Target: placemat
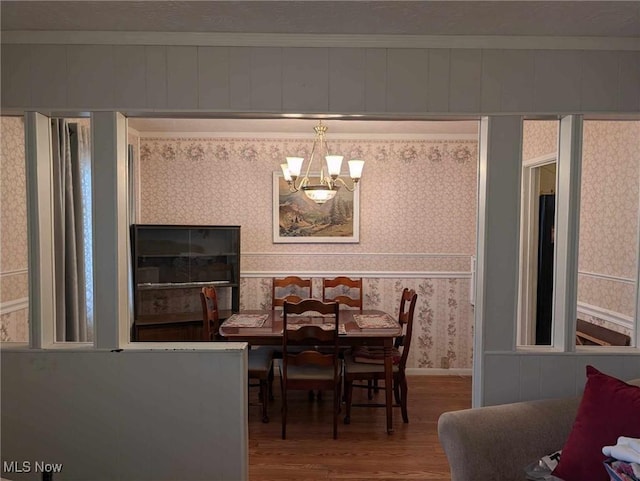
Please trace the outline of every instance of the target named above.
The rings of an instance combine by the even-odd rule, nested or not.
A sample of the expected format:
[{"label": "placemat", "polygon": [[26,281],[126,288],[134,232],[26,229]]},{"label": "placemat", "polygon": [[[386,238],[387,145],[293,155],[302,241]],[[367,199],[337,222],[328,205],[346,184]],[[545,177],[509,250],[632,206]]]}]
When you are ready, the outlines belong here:
[{"label": "placemat", "polygon": [[386,314],[354,314],[353,317],[359,328],[364,329],[377,329],[392,328],[397,327],[397,322],[390,316]]},{"label": "placemat", "polygon": [[268,317],[268,314],[233,314],[223,323],[225,327],[262,327]]}]

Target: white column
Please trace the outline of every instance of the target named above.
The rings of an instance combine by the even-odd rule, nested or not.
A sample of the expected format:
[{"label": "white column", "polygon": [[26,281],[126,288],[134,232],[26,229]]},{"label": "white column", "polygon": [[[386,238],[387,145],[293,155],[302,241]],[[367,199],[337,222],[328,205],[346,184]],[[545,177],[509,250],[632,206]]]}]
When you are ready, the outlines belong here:
[{"label": "white column", "polygon": [[55,297],[53,288],[55,284],[54,267],[53,220],[53,174],[51,152],[51,130],[49,118],[36,112],[26,112],[25,117],[25,142],[26,164],[27,196],[29,275],[29,311],[30,347],[37,349],[49,346],[55,341]]},{"label": "white column", "polygon": [[500,373],[488,372],[484,362],[485,352],[515,351],[518,289],[519,217],[520,209],[520,188],[522,145],[522,118],[518,116],[501,116],[497,117],[482,117],[480,127],[480,149],[478,191],[478,212],[477,259],[474,354],[473,365],[473,406],[483,406],[487,376],[494,377]]},{"label": "white column", "polygon": [[583,116],[572,115],[561,118],[560,125],[557,168],[558,186],[556,197],[556,212],[554,286],[553,327],[553,336],[552,343],[555,348],[567,352],[575,352],[575,340],[577,309],[577,283],[579,236],[581,165]]},{"label": "white column", "polygon": [[129,341],[129,313],[130,295],[128,287],[128,245],[129,241],[127,216],[127,148],[126,119],[122,114],[115,112],[93,112],[92,117],[92,162],[94,282],[95,342],[97,348],[115,349]]}]

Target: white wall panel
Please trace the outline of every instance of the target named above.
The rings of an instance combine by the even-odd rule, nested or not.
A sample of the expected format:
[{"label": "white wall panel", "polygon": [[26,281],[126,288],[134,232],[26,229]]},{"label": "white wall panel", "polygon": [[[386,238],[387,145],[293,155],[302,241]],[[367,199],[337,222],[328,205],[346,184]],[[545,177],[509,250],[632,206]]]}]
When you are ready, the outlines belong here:
[{"label": "white wall panel", "polygon": [[54,107],[64,107],[68,105],[66,82],[67,76],[67,50],[66,46],[60,45],[45,45],[31,49],[31,97],[32,105],[36,107],[41,106]]},{"label": "white wall panel", "polygon": [[582,80],[581,69],[581,51],[539,50],[535,52],[534,81],[534,111],[541,112],[574,112],[580,110],[580,92]]},{"label": "white wall panel", "polygon": [[619,78],[620,84],[618,102],[616,110],[624,112],[636,112],[640,111],[640,52],[618,52],[619,56]]},{"label": "white wall panel", "polygon": [[420,49],[389,49],[387,53],[387,112],[421,112],[427,110],[427,101],[429,61],[428,50]]},{"label": "white wall panel", "polygon": [[365,50],[354,48],[333,48],[329,50],[329,111],[346,113],[355,112],[360,112],[365,110],[364,88],[365,82]]},{"label": "white wall panel", "polygon": [[555,222],[557,226],[554,237],[553,309],[552,344],[555,348],[564,351],[574,351],[576,344],[575,337],[577,313],[577,298],[579,235],[580,189],[582,145],[582,117],[575,115],[561,117],[558,138],[557,185]]},{"label": "white wall panel", "polygon": [[329,83],[328,64],[328,48],[285,48],[283,52],[283,111],[288,112],[327,112],[329,108],[329,100],[328,87]]},{"label": "white wall panel", "polygon": [[[64,464],[63,479],[157,481],[177,479],[226,481],[247,479],[247,440],[246,433],[247,401],[246,352],[241,344],[215,349],[203,349],[195,343],[171,350],[66,352],[2,350],[2,459],[19,460],[42,460]],[[40,473],[31,473],[13,479],[40,479]]]},{"label": "white wall panel", "polygon": [[494,357],[488,357],[485,361],[485,368],[487,372],[491,372],[492,376],[486,377],[484,402],[488,405],[497,404],[501,403],[503,399],[517,399],[519,395],[520,385],[518,381],[520,372],[518,359],[514,357],[504,356],[496,356]]},{"label": "white wall panel", "polygon": [[68,106],[78,108],[85,108],[89,106],[96,108],[106,108],[114,106],[115,67],[114,58],[114,47],[101,45],[69,45],[67,49],[67,84]]},{"label": "white wall panel", "polygon": [[536,356],[519,356],[519,378],[527,379],[527,382],[519,382],[519,399],[538,399],[540,396],[540,359]]},{"label": "white wall panel", "polygon": [[55,283],[54,262],[55,257],[53,245],[54,231],[53,208],[53,167],[50,154],[51,144],[51,126],[49,118],[37,112],[26,112],[25,117],[25,160],[27,193],[27,226],[29,274],[28,278],[29,288],[29,346],[36,349],[50,346],[55,340],[54,328],[56,313],[55,296],[52,287]]},{"label": "white wall panel", "polygon": [[450,111],[465,112],[475,113],[480,111],[480,99],[482,76],[482,50],[458,49],[456,50],[451,50],[450,63],[450,87],[449,107]]},{"label": "white wall panel", "polygon": [[[574,373],[577,383],[577,388],[582,390],[586,381],[585,367],[590,364],[605,373],[610,374],[625,380],[640,378],[640,356],[633,356],[619,357],[614,355],[602,356],[601,353],[594,353],[593,355],[583,354],[577,359],[578,361],[575,366],[576,369]],[[594,348],[599,350],[603,348]]]},{"label": "white wall panel", "polygon": [[[493,392],[495,381],[492,366],[486,366],[485,351],[512,351],[515,346],[515,328],[518,275],[518,232],[519,222],[522,120],[519,116],[498,117],[483,117],[480,124],[478,177],[477,248],[475,307],[473,370],[474,381],[472,397],[472,406],[479,406],[488,402],[488,395],[494,401],[502,394]],[[516,360],[505,358],[507,362]]]},{"label": "white wall panel", "polygon": [[482,61],[482,77],[481,110],[485,112],[526,112],[532,110],[534,61],[533,52],[526,50],[520,51],[484,50]]},{"label": "white wall panel", "polygon": [[502,78],[509,69],[505,64],[504,53],[499,50],[484,50],[482,60],[481,102],[481,109],[483,113],[493,113],[500,112],[501,108]]},{"label": "white wall panel", "polygon": [[[524,352],[502,353],[492,352],[486,353],[484,362],[486,368],[484,372],[486,387],[496,391],[487,398],[486,405],[497,404],[544,398],[572,396],[581,395],[586,381],[586,365],[592,365],[604,373],[623,380],[640,378],[640,355],[632,350],[619,351],[614,348],[605,350],[601,348],[596,350],[589,349],[577,354],[557,353],[542,353]],[[519,386],[519,395],[515,395],[512,385]],[[519,365],[519,369],[515,371],[505,366]],[[539,373],[534,372],[536,363],[540,366]],[[537,394],[535,386],[530,386],[539,382],[539,388]],[[500,387],[501,382],[506,386]]]},{"label": "white wall panel", "polygon": [[558,369],[557,357],[553,356],[540,357],[540,398],[547,398],[563,397],[569,392],[576,392],[576,386],[575,367],[576,359],[572,356],[568,356],[564,361],[562,369]]},{"label": "white wall panel", "polygon": [[370,112],[386,112],[387,71],[387,49],[365,49],[365,83],[364,87],[365,105],[365,111]]},{"label": "white wall panel", "polygon": [[198,107],[202,109],[217,109],[224,110],[229,109],[230,99],[229,47],[198,47],[198,80],[199,102]]},{"label": "white wall panel", "polygon": [[255,111],[268,112],[278,112],[282,110],[282,49],[274,47],[253,47],[251,50],[251,109]]},{"label": "white wall panel", "polygon": [[640,53],[636,51],[527,50],[382,48],[147,46],[4,44],[3,48],[2,103],[4,107],[28,108],[33,106],[61,110],[117,108],[121,110],[179,110],[280,112],[421,113],[494,113],[639,112],[640,106]]},{"label": "white wall panel", "polygon": [[251,79],[251,48],[247,47],[229,47],[229,100],[231,109],[237,111],[243,111],[250,110],[251,106]]},{"label": "white wall panel", "polygon": [[30,57],[31,53],[31,46],[25,45],[3,45],[1,47],[2,64],[1,73],[1,88],[2,102],[3,106],[10,107],[24,105],[31,105],[31,90],[30,86],[32,61]]},{"label": "white wall panel", "polygon": [[91,120],[91,143],[92,193],[96,201],[92,204],[93,226],[94,282],[94,292],[99,293],[94,299],[95,346],[99,348],[116,349],[129,338],[130,315],[129,308],[131,304],[128,286],[129,258],[127,254],[129,237],[127,213],[128,206],[127,177],[127,149],[126,118],[117,112],[93,112]]},{"label": "white wall panel", "polygon": [[146,90],[146,97],[147,107],[153,109],[161,109],[167,107],[167,48],[163,46],[145,46]]},{"label": "white wall panel", "polygon": [[428,90],[428,110],[432,112],[449,112],[450,80],[450,50],[446,49],[430,49],[428,53],[429,57]]},{"label": "white wall panel", "polygon": [[115,93],[114,91],[115,104],[117,107],[140,108],[146,107],[146,79],[145,50],[145,46],[114,46],[115,80]]},{"label": "white wall panel", "polygon": [[485,191],[487,202],[484,219],[485,227],[485,237],[478,241],[484,243],[485,278],[477,280],[485,283],[485,307],[484,318],[490,322],[485,327],[485,347],[488,351],[511,349],[515,341],[515,327],[518,269],[518,235],[519,221],[522,126],[520,116],[492,117],[488,140],[488,156],[486,168],[489,191]]},{"label": "white wall panel", "polygon": [[179,109],[183,110],[196,109],[198,105],[198,47],[171,46],[167,48],[167,107],[170,109]]},{"label": "white wall panel", "polygon": [[619,77],[619,60],[617,52],[607,51],[602,51],[592,52],[584,51],[582,56],[581,111],[607,111],[616,110],[620,86]]}]

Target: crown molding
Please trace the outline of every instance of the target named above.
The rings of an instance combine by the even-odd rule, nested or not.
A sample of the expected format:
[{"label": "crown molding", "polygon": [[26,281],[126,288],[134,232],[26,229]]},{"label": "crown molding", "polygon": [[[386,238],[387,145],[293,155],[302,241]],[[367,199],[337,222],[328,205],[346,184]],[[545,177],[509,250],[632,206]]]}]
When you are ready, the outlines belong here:
[{"label": "crown molding", "polygon": [[1,32],[1,40],[2,44],[55,44],[78,45],[147,45],[255,47],[343,47],[376,48],[437,48],[460,49],[500,49],[565,50],[595,50],[640,51],[640,37],[580,37],[550,36],[489,36],[467,35],[407,35],[291,34],[253,33],[164,32],[102,31],[30,31],[18,30]]},{"label": "crown molding", "polygon": [[[148,140],[194,139],[199,140],[240,139],[247,140],[302,140],[306,141],[313,140],[313,134],[305,133],[251,132],[196,132],[174,131],[141,131],[137,134],[141,139]],[[386,141],[390,142],[397,141],[474,141],[478,140],[478,134],[423,134],[419,133],[411,134],[396,133],[392,134],[368,133],[355,133],[351,134],[343,133],[331,134],[331,141]]]}]

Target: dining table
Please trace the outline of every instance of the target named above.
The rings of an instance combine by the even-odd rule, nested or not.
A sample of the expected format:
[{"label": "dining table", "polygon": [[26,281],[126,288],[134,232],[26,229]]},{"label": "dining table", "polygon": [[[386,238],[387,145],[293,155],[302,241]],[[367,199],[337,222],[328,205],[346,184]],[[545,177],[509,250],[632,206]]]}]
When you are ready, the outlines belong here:
[{"label": "dining table", "polygon": [[[381,346],[384,352],[386,427],[389,434],[393,433],[393,348],[394,338],[402,334],[402,329],[397,320],[392,315],[380,310],[360,310],[344,309],[339,311],[339,346],[344,347],[369,346]],[[220,335],[230,341],[241,341],[246,342],[250,345],[282,345],[283,335],[283,323],[282,310],[243,310],[236,313],[222,323],[219,330]],[[320,316],[304,315],[294,318],[288,318],[288,326],[295,326],[311,324],[324,324],[328,320]]]}]

